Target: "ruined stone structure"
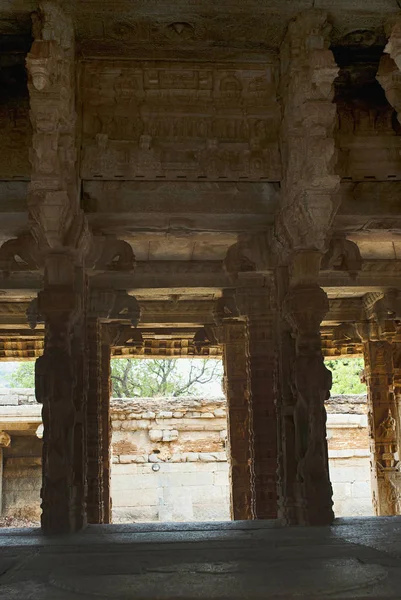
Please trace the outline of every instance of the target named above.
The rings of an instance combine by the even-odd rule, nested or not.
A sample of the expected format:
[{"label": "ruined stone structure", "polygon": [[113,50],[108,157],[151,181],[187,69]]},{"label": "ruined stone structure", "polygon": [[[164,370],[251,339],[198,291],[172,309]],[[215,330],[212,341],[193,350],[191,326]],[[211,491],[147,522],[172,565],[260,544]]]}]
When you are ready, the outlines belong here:
[{"label": "ruined stone structure", "polygon": [[[227,434],[227,403],[225,398],[204,399],[192,398],[146,398],[124,399],[112,398],[110,406],[112,442],[111,447],[112,458],[110,487],[113,523],[128,523],[146,521],[225,521],[232,517],[241,492],[232,479],[238,475],[233,465],[228,464],[239,456],[232,447],[229,452]],[[0,389],[0,426],[9,445],[4,451],[3,476],[0,480],[0,495],[3,501],[3,509],[0,514],[6,520],[22,518],[38,522],[40,517],[41,455],[42,424],[40,406],[36,403],[33,390],[25,389]],[[367,408],[366,395],[356,396],[335,396],[326,403],[329,468],[333,489],[334,512],[336,516],[361,516],[373,514],[371,485],[369,471],[370,453],[367,426]],[[235,491],[238,496],[230,498]]]},{"label": "ruined stone structure", "polygon": [[278,519],[287,524],[327,524],[333,520],[332,491],[328,468],[325,408],[332,384],[322,356],[364,353],[369,391],[369,415],[376,514],[389,515],[400,511],[399,429],[400,365],[400,251],[399,233],[401,13],[397,2],[368,0],[351,2],[251,0],[226,3],[134,0],[69,2],[23,0],[0,6],[1,59],[0,256],[0,358],[37,357],[36,395],[43,408],[42,531],[72,532],[109,519],[109,387],[107,366],[110,355],[223,355],[225,361],[235,519]]}]

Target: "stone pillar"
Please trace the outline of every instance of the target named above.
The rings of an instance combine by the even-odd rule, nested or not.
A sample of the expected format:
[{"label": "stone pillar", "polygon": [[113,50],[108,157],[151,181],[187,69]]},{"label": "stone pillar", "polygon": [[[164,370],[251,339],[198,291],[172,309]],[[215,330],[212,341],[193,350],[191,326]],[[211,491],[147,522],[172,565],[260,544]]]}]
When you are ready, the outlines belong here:
[{"label": "stone pillar", "polygon": [[[281,448],[280,455],[283,459],[280,474],[280,515],[287,524],[295,523],[303,525],[322,525],[331,523],[334,517],[332,506],[332,490],[329,475],[326,430],[326,420],[325,401],[329,398],[331,385],[331,372],[325,367],[321,346],[320,325],[329,307],[327,296],[315,281],[320,261],[320,254],[308,252],[297,255],[294,261],[290,283],[283,304],[283,315],[290,326],[290,331],[282,328],[281,333],[283,337],[280,358],[280,377],[290,380],[290,389],[285,381],[281,382],[280,412]],[[294,346],[288,334],[296,341]]]},{"label": "stone pillar", "polygon": [[3,448],[4,447],[0,446],[0,517],[2,516],[3,494]]},{"label": "stone pillar", "polygon": [[[41,495],[42,501],[42,528],[45,533],[69,533],[82,529],[86,524],[86,410],[87,384],[86,325],[86,281],[82,269],[74,269],[75,279],[70,279],[68,285],[45,282],[45,288],[38,296],[38,309],[45,321],[45,335],[44,354],[36,361],[35,376],[36,399],[42,404],[43,436],[43,474]],[[62,273],[64,277],[73,268],[68,257],[57,256],[54,260],[55,273]]]},{"label": "stone pillar", "polygon": [[382,340],[375,341],[364,339],[364,358],[365,364],[364,375],[368,390],[368,418],[371,447],[371,474],[373,503],[375,514],[381,516],[396,515],[401,513],[401,475],[398,469],[399,462],[400,430],[399,415],[397,401],[399,394],[398,376],[400,367],[399,361],[401,344]]},{"label": "stone pillar", "polygon": [[251,447],[254,476],[254,514],[256,519],[277,519],[277,423],[275,402],[276,394],[276,376],[277,360],[275,342],[275,313],[271,287],[263,288],[246,287],[241,293],[244,310],[247,316],[246,323],[246,349],[248,384],[249,403],[252,416],[251,427]]},{"label": "stone pillar", "polygon": [[254,518],[253,496],[254,476],[252,471],[251,444],[250,440],[252,416],[249,403],[245,348],[245,322],[234,319],[225,319],[222,324],[224,349],[223,353],[225,380],[225,390],[227,401],[229,456],[231,491],[231,516],[233,520],[246,520]]},{"label": "stone pillar", "polygon": [[280,209],[276,217],[272,239],[278,266],[277,277],[280,282],[279,299],[280,319],[277,319],[280,361],[279,372],[280,380],[278,397],[280,458],[279,475],[279,516],[286,522],[306,525],[331,523],[333,516],[328,465],[324,402],[328,397],[331,384],[331,373],[324,367],[320,336],[320,324],[328,308],[328,301],[325,293],[318,285],[321,256],[326,252],[329,235],[338,205],[336,194],[341,180],[335,171],[337,154],[334,136],[336,113],[333,84],[339,72],[330,48],[330,25],[327,12],[317,9],[312,9],[299,14],[290,24],[280,50],[281,67],[280,91],[283,107],[283,116],[280,129],[280,139],[283,173],[281,188]]},{"label": "stone pillar", "polygon": [[0,431],[0,518],[2,515],[2,502],[3,498],[2,494],[3,480],[3,447],[9,447],[11,443],[11,438],[6,432]]},{"label": "stone pillar", "polygon": [[112,523],[112,509],[110,489],[111,463],[111,438],[112,434],[110,410],[111,384],[111,348],[109,336],[107,332],[107,326],[103,325],[102,330],[101,361],[101,409],[102,431],[102,456],[103,478],[103,523]]},{"label": "stone pillar", "polygon": [[278,308],[278,317],[276,322],[278,361],[278,368],[277,375],[278,379],[277,400],[276,404],[277,412],[278,460],[278,517],[286,524],[298,524],[298,516],[296,496],[296,471],[297,467],[296,458],[294,410],[296,399],[292,380],[296,354],[295,341],[291,327],[285,316],[283,309],[289,285],[287,268],[281,267],[276,270],[276,284]]},{"label": "stone pillar", "polygon": [[89,523],[99,524],[104,522],[104,501],[103,478],[103,451],[102,386],[102,369],[103,365],[102,358],[101,327],[99,320],[96,316],[91,316],[88,320],[87,341],[89,368],[88,396],[87,405],[87,438],[88,472],[87,514]]}]

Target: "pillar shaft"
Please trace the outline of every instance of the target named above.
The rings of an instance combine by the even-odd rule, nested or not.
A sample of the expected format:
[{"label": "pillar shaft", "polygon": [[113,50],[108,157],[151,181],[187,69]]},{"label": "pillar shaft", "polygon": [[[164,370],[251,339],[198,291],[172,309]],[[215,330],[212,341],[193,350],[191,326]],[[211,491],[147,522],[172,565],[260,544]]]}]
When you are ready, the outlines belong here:
[{"label": "pillar shaft", "polygon": [[111,348],[109,342],[103,331],[101,355],[101,407],[102,429],[102,456],[103,478],[103,523],[112,523],[110,486],[111,466],[111,436],[112,432],[111,425],[110,407],[111,387]]},{"label": "pillar shaft", "polygon": [[375,513],[381,516],[400,514],[401,508],[401,483],[400,474],[397,467],[399,460],[399,419],[397,402],[398,386],[394,374],[398,377],[398,368],[394,372],[394,363],[397,364],[400,350],[400,344],[381,340],[379,341],[364,341],[365,377],[368,390],[368,417],[371,447],[371,474],[373,501]]},{"label": "pillar shaft", "polygon": [[43,474],[41,495],[42,501],[42,528],[45,533],[69,533],[82,529],[86,524],[86,418],[87,370],[85,312],[85,283],[82,271],[77,273],[76,286],[46,285],[45,290],[38,295],[38,307],[45,320],[45,343],[43,356],[37,360],[35,371],[36,399],[43,405],[42,416],[44,429],[43,438]]},{"label": "pillar shaft", "polygon": [[87,507],[88,522],[95,524],[104,523],[103,476],[103,443],[102,400],[102,351],[100,325],[99,319],[91,316],[88,320],[88,333],[87,337],[89,366],[89,377],[87,411],[87,440],[88,462],[88,484]]},{"label": "pillar shaft", "polygon": [[298,284],[289,289],[284,304],[284,311],[287,321],[291,327],[291,333],[295,338],[295,348],[292,344],[286,331],[282,330],[281,360],[280,376],[282,380],[288,377],[290,382],[290,389],[285,381],[281,381],[280,414],[281,449],[280,454],[282,459],[280,483],[280,516],[288,523],[295,523],[303,525],[321,525],[331,523],[334,517],[332,509],[332,491],[329,475],[326,430],[326,421],[325,400],[329,398],[331,383],[331,374],[325,367],[321,349],[320,324],[328,308],[327,296],[317,284]]},{"label": "pillar shaft", "polygon": [[254,474],[254,506],[255,518],[262,519],[273,519],[277,517],[277,425],[275,401],[276,393],[276,352],[274,336],[274,312],[272,308],[270,294],[263,290],[253,290],[247,289],[247,308],[246,349],[249,401],[252,414],[252,436],[251,443]]},{"label": "pillar shaft", "polygon": [[0,447],[0,518],[2,515],[3,495],[3,449],[1,445]]},{"label": "pillar shaft", "polygon": [[251,416],[249,412],[249,399],[247,391],[247,376],[245,346],[245,323],[241,321],[232,319],[223,322],[225,389],[227,399],[228,433],[230,458],[231,508],[231,515],[233,520],[246,520],[254,518],[252,501],[253,497],[252,488],[254,477],[252,473],[250,430]]}]

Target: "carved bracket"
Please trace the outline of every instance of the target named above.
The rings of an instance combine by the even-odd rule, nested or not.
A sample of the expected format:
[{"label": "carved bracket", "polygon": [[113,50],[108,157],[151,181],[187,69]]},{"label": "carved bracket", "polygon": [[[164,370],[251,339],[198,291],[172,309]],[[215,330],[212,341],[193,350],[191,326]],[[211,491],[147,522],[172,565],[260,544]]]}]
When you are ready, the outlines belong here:
[{"label": "carved bracket", "polygon": [[11,443],[11,439],[10,435],[6,432],[4,431],[0,431],[0,447],[4,448],[9,447],[10,447]]},{"label": "carved bracket", "polygon": [[321,266],[321,270],[325,271],[328,270],[348,272],[351,278],[355,279],[358,273],[362,268],[362,258],[357,244],[343,237],[334,237],[330,242],[328,251],[325,254],[322,259]]}]

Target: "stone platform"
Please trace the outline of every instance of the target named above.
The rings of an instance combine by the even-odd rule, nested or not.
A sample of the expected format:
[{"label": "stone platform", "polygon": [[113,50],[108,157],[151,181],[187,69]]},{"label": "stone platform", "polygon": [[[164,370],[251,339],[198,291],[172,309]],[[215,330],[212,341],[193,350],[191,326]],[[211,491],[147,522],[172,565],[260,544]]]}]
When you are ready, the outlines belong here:
[{"label": "stone platform", "polygon": [[247,599],[294,598],[337,599],[364,598],[369,599],[401,599],[401,517],[373,518],[338,519],[333,527],[311,528],[283,528],[273,521],[183,524],[147,524],[90,526],[83,533],[67,537],[44,537],[35,529],[5,529],[0,532],[0,599],[6,600],[90,600],[97,598],[111,600],[152,599]]}]

